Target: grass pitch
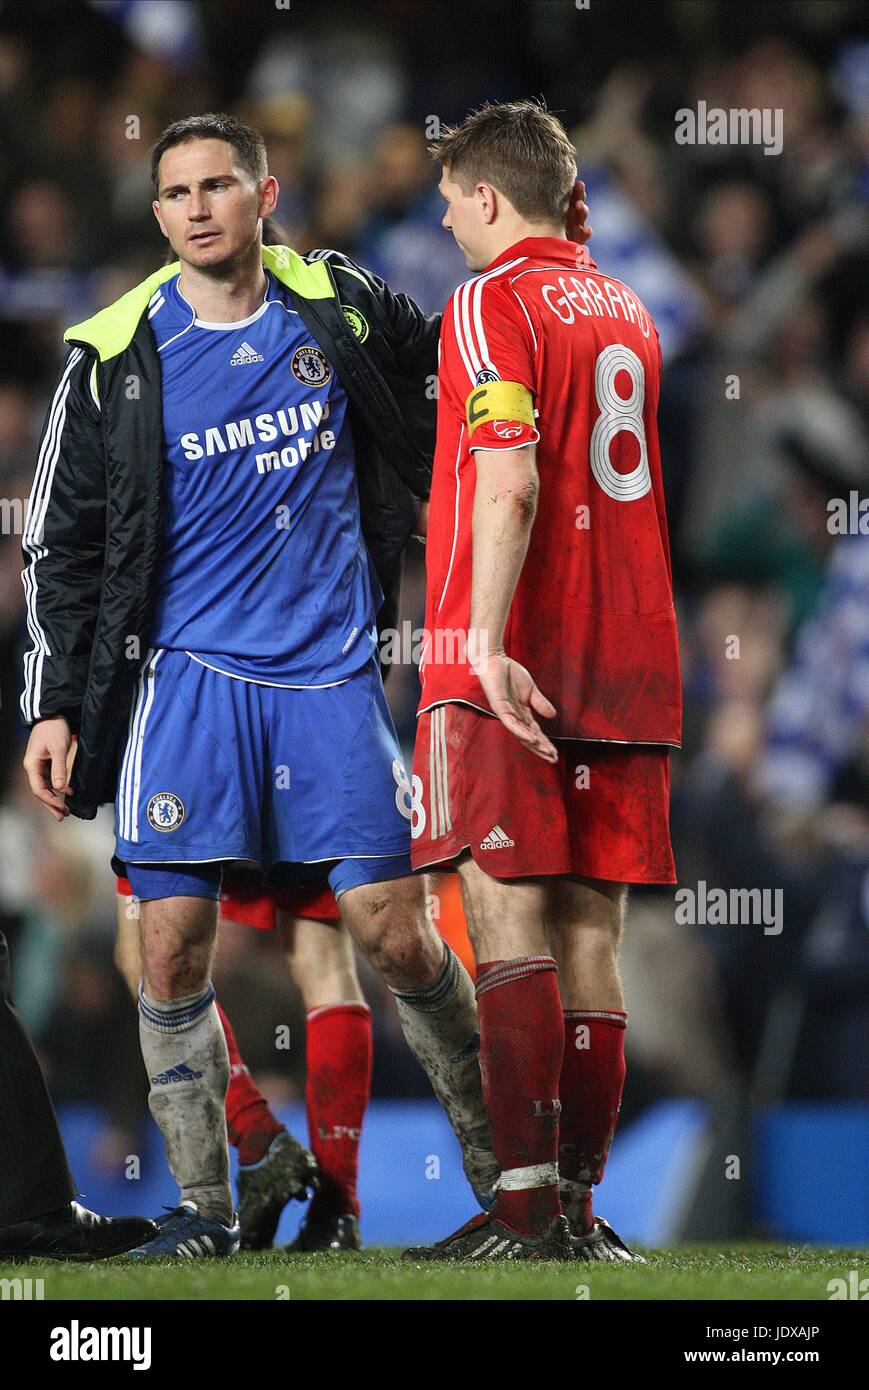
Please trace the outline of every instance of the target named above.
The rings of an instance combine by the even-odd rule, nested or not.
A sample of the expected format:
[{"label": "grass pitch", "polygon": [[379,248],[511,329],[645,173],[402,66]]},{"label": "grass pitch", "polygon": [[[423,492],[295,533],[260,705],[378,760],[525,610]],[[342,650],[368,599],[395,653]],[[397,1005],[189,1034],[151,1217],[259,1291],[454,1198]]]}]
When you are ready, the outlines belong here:
[{"label": "grass pitch", "polygon": [[415,1265],[401,1259],[397,1250],[373,1249],[349,1255],[287,1255],[280,1252],[244,1253],[226,1260],[134,1262],[120,1258],[98,1264],[74,1265],[34,1261],[0,1267],[0,1279],[44,1280],[44,1300],[82,1300],[425,1301],[712,1300],[828,1300],[830,1279],[848,1279],[849,1270],[857,1270],[861,1279],[869,1273],[869,1250],[736,1244],[723,1250],[699,1244],[666,1251],[643,1251],[650,1262],[645,1266],[546,1262],[538,1264]]}]

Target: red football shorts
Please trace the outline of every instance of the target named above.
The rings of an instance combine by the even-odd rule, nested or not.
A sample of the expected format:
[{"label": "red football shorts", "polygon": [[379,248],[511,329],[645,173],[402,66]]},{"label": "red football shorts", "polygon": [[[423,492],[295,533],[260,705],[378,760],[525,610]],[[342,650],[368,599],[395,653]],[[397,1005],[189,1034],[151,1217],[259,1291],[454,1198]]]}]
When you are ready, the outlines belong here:
[{"label": "red football shorts", "polygon": [[447,703],[419,715],[413,765],[412,867],[446,867],[467,847],[480,867],[493,877],[572,875],[626,883],[676,883],[669,831],[669,749],[648,745],[623,745],[558,738],[559,763],[551,765],[529,751],[494,717],[465,704]]},{"label": "red football shorts", "polygon": [[[276,910],[281,909],[293,917],[325,922],[339,922],[340,912],[334,895],[325,881],[310,882],[284,890],[272,892],[265,890],[258,870],[233,864],[223,871],[219,915],[225,920],[263,930],[273,930],[276,924]],[[133,891],[127,879],[119,877],[117,881],[117,893],[129,897]]]}]

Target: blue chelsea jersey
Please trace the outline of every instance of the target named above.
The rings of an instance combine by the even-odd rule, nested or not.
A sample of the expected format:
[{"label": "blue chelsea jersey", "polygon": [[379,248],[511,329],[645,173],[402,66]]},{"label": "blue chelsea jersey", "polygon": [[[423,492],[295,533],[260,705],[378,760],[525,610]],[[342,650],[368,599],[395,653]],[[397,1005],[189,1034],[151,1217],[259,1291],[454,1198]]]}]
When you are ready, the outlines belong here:
[{"label": "blue chelsea jersey", "polygon": [[179,289],[178,275],[162,284],[147,310],[161,360],[165,467],[163,537],[152,639],[153,646],[184,651],[229,675],[276,685],[319,686],[343,681],[364,665],[376,647],[375,614],[383,598],[362,535],[347,396],[329,360],[313,340],[279,283],[268,271],[265,301],[251,317],[229,325],[200,322]]}]

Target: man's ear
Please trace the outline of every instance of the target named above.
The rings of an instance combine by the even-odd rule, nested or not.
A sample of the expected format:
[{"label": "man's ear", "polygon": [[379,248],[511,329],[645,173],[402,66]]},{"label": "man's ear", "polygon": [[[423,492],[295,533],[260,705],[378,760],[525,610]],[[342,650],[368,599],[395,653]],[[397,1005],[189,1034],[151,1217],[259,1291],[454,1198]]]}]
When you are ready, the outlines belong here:
[{"label": "man's ear", "polygon": [[495,189],[488,185],[480,183],[476,187],[476,192],[480,203],[481,213],[485,224],[490,225],[494,219],[497,211],[497,195]]},{"label": "man's ear", "polygon": [[152,203],[152,209],[161,231],[164,238],[168,239],[168,234],[162,220],[159,209],[159,201],[155,199]]},{"label": "man's ear", "polygon": [[[279,187],[277,179],[269,174],[262,182],[260,193],[260,205],[259,214],[260,218],[268,217],[274,212],[277,206],[279,197]],[[273,200],[269,204],[269,197]]]}]

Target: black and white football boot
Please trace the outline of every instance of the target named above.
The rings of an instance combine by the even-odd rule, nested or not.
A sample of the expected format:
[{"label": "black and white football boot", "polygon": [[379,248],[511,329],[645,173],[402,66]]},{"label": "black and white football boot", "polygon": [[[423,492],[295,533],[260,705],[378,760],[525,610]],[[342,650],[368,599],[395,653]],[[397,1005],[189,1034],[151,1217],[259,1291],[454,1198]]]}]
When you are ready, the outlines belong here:
[{"label": "black and white football boot", "polygon": [[645,1257],[633,1251],[605,1220],[596,1216],[591,1232],[581,1236],[571,1235],[573,1259],[588,1262],[602,1261],[648,1263]]},{"label": "black and white football boot", "polygon": [[488,1213],[481,1212],[454,1233],[433,1245],[413,1247],[403,1252],[403,1259],[415,1261],[466,1261],[497,1260],[530,1261],[545,1260],[570,1261],[574,1259],[568,1222],[564,1216],[556,1216],[547,1231],[541,1236],[524,1235],[513,1230]]},{"label": "black and white football boot", "polygon": [[[591,1212],[592,1186],[588,1181],[576,1181],[560,1178],[559,1190],[562,1209],[569,1223],[574,1249],[574,1258],[586,1262],[599,1261],[648,1263],[644,1257],[632,1251],[605,1220],[593,1216]],[[591,1231],[585,1232],[590,1215],[593,1222]]]}]

